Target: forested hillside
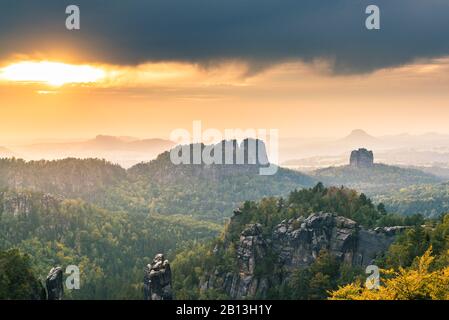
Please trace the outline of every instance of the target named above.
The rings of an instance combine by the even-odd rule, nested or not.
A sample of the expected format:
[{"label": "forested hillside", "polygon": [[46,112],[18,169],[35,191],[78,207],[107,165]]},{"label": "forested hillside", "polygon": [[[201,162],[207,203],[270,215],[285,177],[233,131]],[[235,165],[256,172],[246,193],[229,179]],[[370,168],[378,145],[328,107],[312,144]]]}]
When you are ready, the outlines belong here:
[{"label": "forested hillside", "polygon": [[163,252],[172,258],[174,251],[189,242],[213,237],[221,228],[217,225],[180,216],[173,216],[169,218],[157,215],[130,214],[125,212],[110,212],[79,200],[62,200],[46,194],[31,192],[6,191],[0,192],[0,250],[16,248],[22,252],[29,254],[30,264],[33,268],[33,274],[42,281],[52,266],[58,265],[64,267],[74,264],[80,267],[82,280],[81,289],[66,293],[66,298],[87,299],[140,299],[142,295],[141,285],[144,266],[151,261],[156,253]]},{"label": "forested hillside", "polygon": [[382,205],[376,207],[365,195],[346,188],[324,188],[322,184],[317,184],[314,188],[295,191],[286,198],[268,198],[258,202],[246,202],[236,213],[226,227],[222,236],[206,244],[199,244],[179,253],[173,263],[174,275],[174,286],[179,298],[188,299],[231,298],[318,299],[328,297],[327,291],[354,280],[363,275],[364,270],[361,266],[370,260],[360,260],[365,255],[375,253],[380,242],[386,251],[394,230],[404,230],[387,227],[396,225],[413,226],[421,225],[424,221],[421,216],[403,217],[386,213]]},{"label": "forested hillside", "polygon": [[81,159],[69,158],[61,160],[48,161],[46,160],[27,162],[21,159],[0,159],[0,188],[22,189],[26,189],[44,192],[67,198],[80,198],[90,202],[102,202],[108,189],[120,184],[127,179],[127,175],[126,170],[117,165],[112,164],[104,160],[96,159]]},{"label": "forested hillside", "polygon": [[[280,168],[274,176],[260,176],[256,165],[173,165],[166,151],[152,162],[139,164],[127,170],[102,160],[94,159],[70,159],[51,161],[0,160],[0,240],[4,275],[0,279],[9,289],[0,293],[7,297],[37,297],[37,290],[52,266],[58,265],[63,267],[74,264],[81,268],[82,289],[64,293],[67,299],[142,299],[142,270],[160,251],[173,260],[175,297],[185,299],[252,297],[300,299],[325,299],[330,291],[358,280],[363,274],[361,266],[343,263],[342,255],[364,260],[366,252],[351,246],[355,243],[379,238],[378,246],[388,254],[379,257],[379,264],[387,268],[412,267],[414,258],[432,245],[439,264],[446,244],[445,231],[441,231],[439,248],[432,228],[417,227],[428,223],[418,212],[435,218],[446,211],[446,184],[435,184],[393,192],[388,191],[410,183],[432,183],[440,180],[419,171],[377,165],[368,173],[361,169],[336,168],[323,170],[312,178],[297,172]],[[320,232],[326,230],[317,238],[324,243],[323,248],[307,242],[306,264],[300,268],[290,266],[287,273],[278,263],[278,258],[296,244],[298,232]],[[254,247],[240,247],[250,239],[262,240],[263,261],[242,269],[241,259]],[[382,228],[400,226],[418,226],[405,234],[414,239],[413,232],[425,235],[422,247],[403,236],[387,251],[394,229]],[[326,187],[321,182],[308,189],[318,177],[328,184],[350,184],[373,191],[391,192],[389,197],[377,197],[375,203],[362,193],[343,187]],[[17,261],[30,283],[11,288],[15,274],[11,269]],[[246,288],[238,275],[250,270],[252,279]],[[227,217],[231,217],[221,237],[217,237]],[[287,244],[281,241],[283,230],[288,230]],[[363,228],[366,238],[359,238],[359,232]],[[402,217],[395,212],[411,214]],[[334,247],[344,243],[339,250]]]},{"label": "forested hillside", "polygon": [[420,213],[428,217],[438,217],[442,214],[449,212],[449,183],[444,183],[440,184],[434,184],[416,185],[399,189],[386,194],[380,195],[375,197],[375,200],[383,202],[389,211],[396,212],[407,215]]},{"label": "forested hillside", "polygon": [[403,168],[381,164],[374,164],[374,166],[366,168],[360,168],[349,166],[331,167],[314,171],[312,175],[317,181],[322,181],[325,185],[334,186],[345,186],[365,193],[371,196],[388,193],[395,190],[413,185],[437,183],[443,180],[429,173],[424,172],[416,169]]},{"label": "forested hillside", "polygon": [[241,202],[248,200],[257,200],[263,197],[285,195],[292,189],[311,186],[314,180],[302,173],[280,168],[274,176],[259,176],[258,166],[251,165],[175,165],[170,161],[169,152],[165,152],[156,159],[148,163],[141,163],[127,170],[103,160],[95,159],[67,159],[55,161],[33,161],[27,162],[17,159],[0,159],[0,187],[16,189],[29,189],[48,193],[65,198],[82,199],[112,211],[119,210],[142,213],[158,213],[166,215],[181,214],[222,223],[226,217],[231,216],[233,209]]},{"label": "forested hillside", "polygon": [[[129,172],[131,183],[122,191],[133,190],[133,195],[137,195],[148,203],[150,212],[156,212],[164,214],[176,213],[187,214],[203,219],[218,221],[223,221],[223,217],[230,217],[234,208],[240,203],[247,200],[257,200],[267,196],[277,196],[286,195],[293,189],[311,186],[314,179],[295,171],[279,168],[276,174],[271,176],[264,176],[259,174],[258,167],[253,165],[175,165],[171,163],[168,152],[164,152],[157,159],[148,163],[136,165]],[[137,198],[131,201],[139,206]]]}]

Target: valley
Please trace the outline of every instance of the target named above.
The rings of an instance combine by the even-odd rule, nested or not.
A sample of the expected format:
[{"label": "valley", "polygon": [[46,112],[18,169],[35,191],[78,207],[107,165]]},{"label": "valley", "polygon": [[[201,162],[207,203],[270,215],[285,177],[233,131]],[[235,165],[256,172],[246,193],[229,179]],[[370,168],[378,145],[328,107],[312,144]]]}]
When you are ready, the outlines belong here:
[{"label": "valley", "polygon": [[[160,154],[152,161],[135,165],[128,169],[101,159],[75,159],[28,161],[13,159],[0,159],[0,249],[7,259],[16,255],[36,278],[35,283],[42,283],[45,273],[55,265],[80,265],[82,283],[81,290],[70,290],[65,295],[65,299],[142,299],[142,268],[158,253],[162,252],[172,261],[174,294],[177,299],[265,298],[324,299],[327,292],[363,276],[363,267],[374,261],[391,266],[389,251],[405,235],[422,226],[441,223],[447,208],[447,188],[443,178],[415,169],[365,162],[321,169],[306,174],[280,167],[274,176],[260,176],[257,164],[225,165],[174,165],[167,151]],[[317,285],[313,275],[321,270],[320,262],[332,267],[331,281]],[[16,294],[37,298],[40,291],[35,287]],[[286,283],[303,279],[292,287]],[[425,254],[423,249],[415,255]]]},{"label": "valley", "polygon": [[[140,305],[146,317],[209,318],[228,316],[270,318],[286,311],[288,317],[302,317],[309,306],[314,317],[335,305],[340,315],[389,314],[383,307],[362,307],[361,312],[327,301],[321,307],[303,300],[449,300],[449,0],[399,0],[365,4],[351,0],[326,1],[306,0],[269,1],[141,0],[80,0],[71,5],[59,0],[0,0],[0,309],[9,304],[14,318],[22,311],[55,317],[84,310],[79,300],[144,300],[135,302],[90,303],[102,315],[122,311],[126,317]],[[408,303],[400,313],[413,310]],[[68,300],[36,302],[27,300]]]}]

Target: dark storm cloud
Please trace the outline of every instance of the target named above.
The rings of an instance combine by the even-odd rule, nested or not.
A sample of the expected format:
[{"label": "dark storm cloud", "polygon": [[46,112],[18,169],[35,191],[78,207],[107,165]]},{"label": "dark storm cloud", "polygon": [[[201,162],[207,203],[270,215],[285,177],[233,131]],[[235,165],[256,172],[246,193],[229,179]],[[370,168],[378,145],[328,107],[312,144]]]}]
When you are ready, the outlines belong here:
[{"label": "dark storm cloud", "polygon": [[[249,61],[255,70],[286,60],[299,59],[306,61],[325,58],[335,62],[335,72],[368,72],[379,68],[403,64],[418,58],[432,58],[449,54],[449,0],[229,0],[76,0],[71,1],[59,0],[0,0],[0,59],[16,54],[53,53],[63,48],[83,53],[88,60],[120,64],[136,64],[148,61],[175,60],[206,64],[228,59],[243,59]],[[365,9],[368,4],[377,4],[381,9],[381,31],[369,31],[364,28]],[[65,7],[70,4],[78,4],[81,10],[81,31],[69,31],[65,29]]]}]

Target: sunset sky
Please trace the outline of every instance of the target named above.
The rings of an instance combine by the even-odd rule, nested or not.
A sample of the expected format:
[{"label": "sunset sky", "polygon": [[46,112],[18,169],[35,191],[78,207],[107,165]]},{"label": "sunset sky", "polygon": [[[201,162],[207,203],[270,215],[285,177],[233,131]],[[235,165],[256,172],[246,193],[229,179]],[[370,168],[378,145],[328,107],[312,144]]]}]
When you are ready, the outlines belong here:
[{"label": "sunset sky", "polygon": [[[226,1],[183,0],[137,1],[77,1],[81,11],[81,30],[71,32],[65,28],[65,8],[71,1],[0,0],[0,145],[43,139],[73,139],[90,137],[101,134],[168,138],[171,131],[177,128],[191,129],[193,120],[202,120],[204,128],[279,128],[281,137],[342,136],[359,127],[374,135],[435,132],[449,133],[449,2],[442,0],[354,1],[350,0],[318,1],[231,0]],[[369,31],[364,28],[365,9],[372,1],[381,7],[381,30]]]}]

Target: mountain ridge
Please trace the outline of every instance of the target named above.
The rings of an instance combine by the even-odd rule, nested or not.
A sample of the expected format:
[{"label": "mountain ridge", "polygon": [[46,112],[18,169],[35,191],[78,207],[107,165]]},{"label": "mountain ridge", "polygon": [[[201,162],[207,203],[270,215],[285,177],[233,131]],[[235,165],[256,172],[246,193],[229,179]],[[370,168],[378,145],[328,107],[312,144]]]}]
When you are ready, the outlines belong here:
[{"label": "mountain ridge", "polygon": [[266,196],[279,196],[287,193],[292,189],[312,186],[316,181],[306,175],[280,167],[274,176],[260,176],[259,171],[260,164],[222,165],[203,165],[173,164],[170,158],[170,152],[166,151],[158,156],[155,160],[138,164],[126,170],[105,160],[68,158],[63,160],[42,161],[27,161],[16,159],[0,159],[0,188],[20,188],[46,192],[69,198],[79,198],[110,210],[124,210],[143,213],[184,214],[221,222],[232,214],[233,207],[246,200],[257,200]]}]

